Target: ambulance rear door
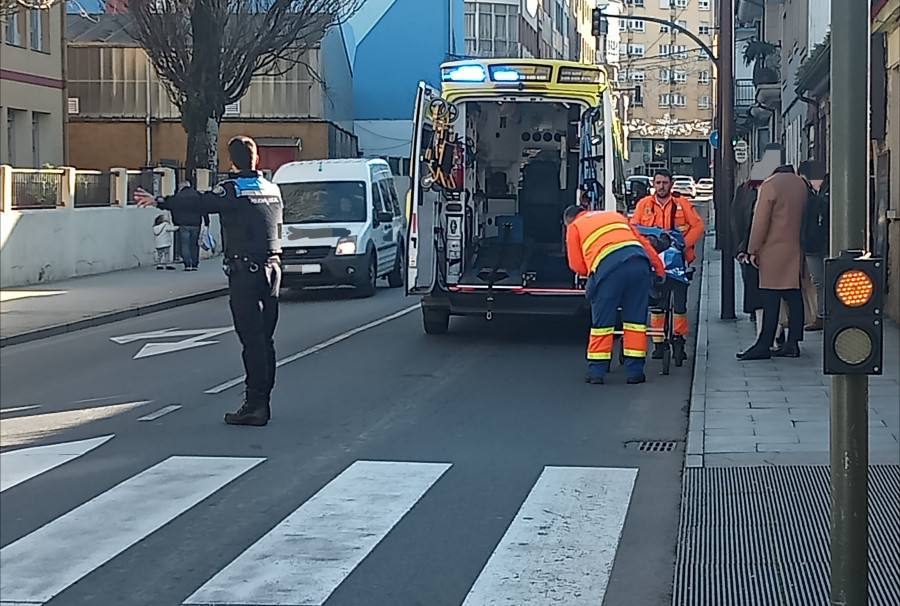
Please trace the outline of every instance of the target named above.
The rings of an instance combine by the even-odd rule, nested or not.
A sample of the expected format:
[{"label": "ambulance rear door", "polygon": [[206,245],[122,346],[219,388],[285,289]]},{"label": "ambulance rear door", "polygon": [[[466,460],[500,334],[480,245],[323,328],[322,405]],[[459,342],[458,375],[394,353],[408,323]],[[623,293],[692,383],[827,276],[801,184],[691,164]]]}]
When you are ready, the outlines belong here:
[{"label": "ambulance rear door", "polygon": [[429,110],[431,102],[440,95],[438,91],[423,82],[419,82],[416,98],[410,156],[410,190],[407,207],[407,248],[408,252],[405,281],[407,295],[426,295],[432,292],[436,283],[437,267],[437,252],[435,226],[440,198],[438,193],[422,186],[423,177],[429,176],[429,168],[422,155],[430,145],[433,131]]}]

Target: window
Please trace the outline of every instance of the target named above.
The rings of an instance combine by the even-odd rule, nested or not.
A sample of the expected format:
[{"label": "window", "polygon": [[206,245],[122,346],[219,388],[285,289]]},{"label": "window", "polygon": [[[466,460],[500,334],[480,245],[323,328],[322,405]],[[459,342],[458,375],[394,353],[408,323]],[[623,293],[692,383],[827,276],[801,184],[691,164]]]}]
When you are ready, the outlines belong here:
[{"label": "window", "polygon": [[644,82],[645,78],[645,71],[642,69],[634,69],[636,70],[631,70],[630,75],[632,81],[637,82]]},{"label": "window", "polygon": [[644,44],[628,44],[627,49],[627,56],[633,56],[642,57],[644,54]]},{"label": "window", "polygon": [[679,58],[687,58],[686,45],[673,45],[671,48],[672,54],[675,54]]},{"label": "window", "polygon": [[627,4],[632,5],[638,7],[643,7],[644,5],[644,0],[627,0]]},{"label": "window", "polygon": [[706,70],[701,70],[698,76],[698,80],[700,84],[710,84],[710,71]]},{"label": "window", "polygon": [[710,23],[707,21],[699,21],[698,31],[699,35],[703,35],[708,36],[711,32]]},{"label": "window", "polygon": [[672,106],[677,107],[686,107],[686,99],[684,94],[677,93],[671,95],[671,102]]},{"label": "window", "polygon": [[660,94],[658,104],[660,108],[664,108],[669,107],[671,102],[669,94]]},{"label": "window", "polygon": [[708,58],[711,58],[704,49],[700,48],[701,49],[697,49],[697,54],[699,59],[704,60]]},{"label": "window", "polygon": [[676,8],[686,8],[688,4],[688,0],[674,0],[674,4]]},{"label": "window", "polygon": [[669,31],[669,26],[667,25],[660,25],[659,29],[660,33],[668,33]]},{"label": "window", "polygon": [[682,70],[674,70],[674,81],[677,83],[685,83],[687,79],[686,71]]},{"label": "window", "polygon": [[625,21],[626,29],[639,32],[645,32],[645,22],[642,20],[638,20],[630,19]]},{"label": "window", "polygon": [[33,166],[38,169],[41,165],[40,142],[40,134],[41,114],[37,112],[32,112],[32,156]]},{"label": "window", "polygon": [[676,24],[685,29],[689,28],[688,27],[688,24],[686,20],[676,20]]},{"label": "window", "polygon": [[[325,182],[286,183],[280,185],[284,204],[284,223],[312,223],[357,222],[365,221],[367,216],[366,199],[366,184],[362,181],[329,181]],[[373,188],[373,197],[378,196],[378,188]],[[380,206],[380,197],[376,207]]]},{"label": "window", "polygon": [[476,3],[466,3],[465,21],[466,43],[466,53],[473,56],[486,57],[511,56],[518,56],[518,6],[484,2]]},{"label": "window", "polygon": [[659,45],[659,55],[662,57],[667,57],[670,53],[671,45],[665,44],[667,45]]},{"label": "window", "polygon": [[21,9],[7,16],[6,21],[6,26],[5,39],[6,43],[15,46],[23,46],[23,31],[27,14],[24,9]]},{"label": "window", "polygon": [[698,97],[698,109],[710,109],[710,95],[702,95]]},{"label": "window", "polygon": [[33,9],[29,11],[30,31],[30,45],[33,50],[41,52],[48,52],[49,50],[46,43],[49,32],[49,10]]},{"label": "window", "polygon": [[9,164],[16,166],[16,139],[15,135],[16,127],[16,119],[17,110],[8,109],[7,118],[7,138],[8,160]]},{"label": "window", "polygon": [[710,9],[710,0],[698,0],[698,9],[702,11],[709,11]]}]

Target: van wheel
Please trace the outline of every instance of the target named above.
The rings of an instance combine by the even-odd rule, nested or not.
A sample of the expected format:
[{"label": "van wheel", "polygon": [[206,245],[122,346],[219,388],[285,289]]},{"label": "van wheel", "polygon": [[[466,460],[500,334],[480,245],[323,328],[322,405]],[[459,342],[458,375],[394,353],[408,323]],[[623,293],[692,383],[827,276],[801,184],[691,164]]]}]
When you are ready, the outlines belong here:
[{"label": "van wheel", "polygon": [[375,294],[377,281],[377,261],[374,252],[370,256],[369,265],[368,263],[366,283],[361,284],[358,288],[358,292],[361,297],[370,297]]},{"label": "van wheel", "polygon": [[426,309],[422,308],[423,320],[423,324],[425,333],[431,335],[439,335],[444,334],[448,331],[450,316],[449,312],[442,310]]},{"label": "van wheel", "polygon": [[403,248],[398,246],[396,255],[394,268],[387,277],[390,288],[397,288],[403,286],[405,257]]}]

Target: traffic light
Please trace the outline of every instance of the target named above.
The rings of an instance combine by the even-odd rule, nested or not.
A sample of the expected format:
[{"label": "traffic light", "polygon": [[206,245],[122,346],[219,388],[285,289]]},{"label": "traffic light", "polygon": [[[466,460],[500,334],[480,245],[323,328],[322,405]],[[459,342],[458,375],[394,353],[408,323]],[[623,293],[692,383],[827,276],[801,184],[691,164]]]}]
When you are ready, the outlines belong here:
[{"label": "traffic light", "polygon": [[881,258],[862,257],[860,251],[845,251],[838,258],[825,259],[824,292],[824,375],[851,374],[881,375],[883,362],[883,326],[884,264]]},{"label": "traffic light", "polygon": [[592,35],[596,37],[601,35],[601,33],[605,33],[604,30],[603,24],[602,10],[598,8],[592,10]]}]

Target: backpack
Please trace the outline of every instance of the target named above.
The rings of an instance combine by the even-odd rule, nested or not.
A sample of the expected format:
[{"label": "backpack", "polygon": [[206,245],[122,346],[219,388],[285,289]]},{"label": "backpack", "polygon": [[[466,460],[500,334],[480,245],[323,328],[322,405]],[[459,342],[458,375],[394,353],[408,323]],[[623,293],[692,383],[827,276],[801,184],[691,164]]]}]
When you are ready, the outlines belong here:
[{"label": "backpack", "polygon": [[801,224],[800,241],[804,253],[816,255],[827,255],[829,251],[829,205],[826,197],[817,193],[807,184],[808,195],[804,207]]}]

